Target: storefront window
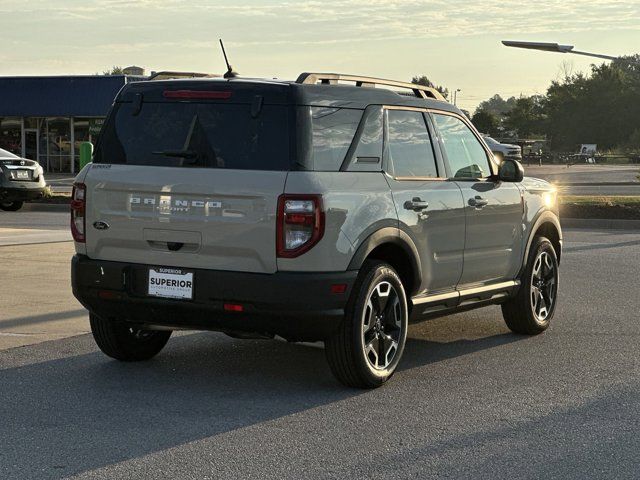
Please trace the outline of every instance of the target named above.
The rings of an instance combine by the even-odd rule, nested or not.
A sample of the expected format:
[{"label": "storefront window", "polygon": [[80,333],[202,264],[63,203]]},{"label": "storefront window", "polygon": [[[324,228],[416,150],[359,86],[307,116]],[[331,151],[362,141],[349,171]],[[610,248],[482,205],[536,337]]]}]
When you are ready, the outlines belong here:
[{"label": "storefront window", "polygon": [[52,172],[71,172],[71,139],[70,118],[48,118],[46,132],[46,151],[48,158],[49,170]]},{"label": "storefront window", "polygon": [[22,135],[21,118],[5,117],[0,119],[0,148],[20,156],[22,155],[22,148],[21,143]]}]

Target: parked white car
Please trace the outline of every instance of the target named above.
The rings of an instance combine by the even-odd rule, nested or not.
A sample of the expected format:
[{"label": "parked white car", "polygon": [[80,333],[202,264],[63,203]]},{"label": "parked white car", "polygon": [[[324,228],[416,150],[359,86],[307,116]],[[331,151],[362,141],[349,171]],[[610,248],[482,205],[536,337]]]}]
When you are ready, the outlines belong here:
[{"label": "parked white car", "polygon": [[505,144],[501,143],[489,136],[483,136],[484,141],[497,158],[501,160],[504,159],[510,159],[522,162],[522,150],[520,146],[511,144]]},{"label": "parked white car", "polygon": [[38,198],[43,196],[46,185],[42,168],[37,162],[19,157],[5,150],[0,149],[0,210],[11,211],[19,210],[23,205],[24,201]]}]

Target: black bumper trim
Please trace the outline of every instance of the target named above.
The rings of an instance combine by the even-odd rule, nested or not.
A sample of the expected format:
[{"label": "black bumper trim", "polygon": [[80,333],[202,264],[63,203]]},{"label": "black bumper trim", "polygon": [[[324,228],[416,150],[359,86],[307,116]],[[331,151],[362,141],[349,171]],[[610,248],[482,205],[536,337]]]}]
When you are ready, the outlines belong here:
[{"label": "black bumper trim", "polygon": [[[264,274],[194,269],[194,300],[174,300],[147,296],[148,269],[151,265],[95,260],[83,255],[75,255],[72,260],[72,286],[75,297],[91,312],[104,318],[150,326],[225,331],[231,333],[278,335],[291,340],[312,341],[324,339],[338,327],[343,317],[346,304],[358,271],[309,273],[278,272],[271,274]],[[244,312],[229,312],[224,310],[224,303],[242,304]],[[332,293],[331,288],[335,284],[346,284],[345,293]]]},{"label": "black bumper trim", "polygon": [[32,200],[40,198],[44,195],[45,187],[31,188],[8,188],[0,187],[0,200],[5,201],[23,201]]}]

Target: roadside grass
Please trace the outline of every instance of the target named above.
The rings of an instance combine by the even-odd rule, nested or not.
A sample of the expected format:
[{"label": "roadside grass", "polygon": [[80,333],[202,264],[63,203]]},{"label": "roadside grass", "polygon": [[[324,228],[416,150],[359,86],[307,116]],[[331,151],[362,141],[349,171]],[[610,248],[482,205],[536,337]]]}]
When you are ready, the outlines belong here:
[{"label": "roadside grass", "polygon": [[631,219],[636,220],[640,219],[640,196],[560,196],[559,204],[561,217],[570,218],[622,219]]},{"label": "roadside grass", "polygon": [[640,205],[640,196],[584,196],[569,195],[565,196],[560,196],[560,204],[576,204],[607,205]]},{"label": "roadside grass", "polygon": [[43,197],[29,201],[29,203],[36,203],[59,204],[63,204],[70,203],[71,197],[71,193],[53,193],[51,189],[47,186],[47,190],[45,190]]}]

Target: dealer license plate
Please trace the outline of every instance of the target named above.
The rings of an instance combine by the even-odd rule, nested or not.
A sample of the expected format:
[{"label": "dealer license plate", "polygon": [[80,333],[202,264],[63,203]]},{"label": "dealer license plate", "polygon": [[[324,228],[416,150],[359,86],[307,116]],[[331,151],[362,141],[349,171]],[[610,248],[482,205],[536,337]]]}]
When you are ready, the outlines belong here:
[{"label": "dealer license plate", "polygon": [[177,299],[192,299],[193,295],[194,275],[192,271],[187,271],[182,269],[155,267],[149,269],[148,291],[148,295],[158,297]]}]

